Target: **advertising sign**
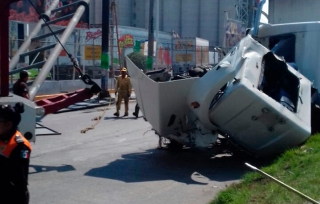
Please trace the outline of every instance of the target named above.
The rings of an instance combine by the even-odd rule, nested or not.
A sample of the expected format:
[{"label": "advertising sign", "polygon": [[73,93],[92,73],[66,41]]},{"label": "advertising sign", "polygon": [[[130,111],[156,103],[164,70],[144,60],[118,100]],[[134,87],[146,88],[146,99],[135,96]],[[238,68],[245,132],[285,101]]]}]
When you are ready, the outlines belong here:
[{"label": "advertising sign", "polygon": [[84,59],[87,60],[100,60],[102,54],[101,50],[101,46],[97,45],[89,46],[91,45],[87,45],[83,48],[85,49],[84,52]]},{"label": "advertising sign", "polygon": [[235,46],[245,35],[245,28],[243,22],[235,20],[229,19],[228,18],[225,28],[225,47],[227,48],[231,48]]},{"label": "advertising sign", "polygon": [[[53,0],[20,0],[20,1],[10,4],[10,13],[9,20],[13,21],[17,21],[23,23],[35,23],[39,21],[39,15],[45,12],[50,6]],[[72,6],[68,7],[51,14],[50,19],[52,20],[71,14],[75,12],[78,6],[77,4]],[[80,18],[79,22],[76,27],[79,28],[89,28],[89,11],[86,10],[82,17]],[[60,0],[58,7],[61,7],[81,0]],[[66,26],[69,24],[71,18],[62,20],[53,25]]]},{"label": "advertising sign", "polygon": [[83,63],[87,66],[100,66],[101,61],[102,49],[101,47],[102,43],[102,29],[97,28],[99,29],[95,29],[85,30],[81,31],[81,39],[80,41],[82,45],[84,45],[82,54],[84,57],[84,59]]},{"label": "advertising sign", "polygon": [[86,43],[91,43],[88,41],[93,41],[99,38],[100,38],[100,42],[99,40],[100,44],[98,45],[101,45],[102,29],[89,29],[91,30],[84,32],[86,33],[85,35]]},{"label": "advertising sign", "polygon": [[176,42],[175,40],[174,49],[177,50],[194,50],[194,48],[193,41],[185,40],[177,40]]},{"label": "advertising sign", "polygon": [[168,47],[162,47],[164,46],[160,44],[158,52],[158,65],[170,66],[172,62],[170,53],[170,48]]},{"label": "advertising sign", "polygon": [[189,62],[191,63],[193,58],[191,57],[194,55],[190,54],[176,54],[175,57],[175,62],[180,62],[178,63],[183,62]]},{"label": "advertising sign", "polygon": [[134,41],[133,36],[129,34],[127,34],[123,35],[123,36],[119,38],[119,43],[120,53],[122,53],[122,49],[124,48],[133,47],[134,43]]}]

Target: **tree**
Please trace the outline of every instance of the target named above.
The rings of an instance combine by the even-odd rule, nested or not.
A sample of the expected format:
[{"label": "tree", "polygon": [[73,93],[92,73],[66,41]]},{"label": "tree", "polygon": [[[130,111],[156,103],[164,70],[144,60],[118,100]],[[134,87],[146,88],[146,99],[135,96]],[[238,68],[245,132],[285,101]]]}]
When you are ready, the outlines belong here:
[{"label": "tree", "polygon": [[146,68],[146,59],[147,57],[140,53],[136,53],[134,52],[132,53],[128,55],[127,55],[130,60],[140,69],[144,70],[145,72]]}]

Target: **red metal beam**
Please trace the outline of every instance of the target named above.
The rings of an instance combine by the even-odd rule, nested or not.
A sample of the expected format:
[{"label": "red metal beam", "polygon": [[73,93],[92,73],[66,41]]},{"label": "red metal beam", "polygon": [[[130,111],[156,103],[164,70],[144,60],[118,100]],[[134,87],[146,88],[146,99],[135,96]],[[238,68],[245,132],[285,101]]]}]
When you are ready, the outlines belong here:
[{"label": "red metal beam", "polygon": [[49,114],[54,113],[64,108],[66,108],[71,105],[75,104],[75,103],[84,101],[86,99],[90,99],[93,95],[92,91],[91,90],[86,88],[86,89],[79,90],[72,93],[70,93],[46,99],[44,99],[36,101],[35,102],[37,105],[43,107],[45,110],[45,115]]},{"label": "red metal beam", "polygon": [[1,27],[0,36],[0,97],[8,96],[9,94],[9,6],[11,2],[12,1],[6,0],[1,0],[0,3],[0,23]]}]

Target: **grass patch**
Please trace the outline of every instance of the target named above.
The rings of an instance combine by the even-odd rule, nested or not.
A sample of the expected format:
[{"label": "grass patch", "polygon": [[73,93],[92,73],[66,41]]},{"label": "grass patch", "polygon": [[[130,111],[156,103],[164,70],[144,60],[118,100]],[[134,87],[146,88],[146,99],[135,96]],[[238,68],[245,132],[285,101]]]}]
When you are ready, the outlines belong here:
[{"label": "grass patch", "polygon": [[[318,134],[313,136],[301,147],[293,149],[287,151],[272,163],[271,166],[260,168],[265,172],[292,187],[306,195],[320,202],[320,134]],[[218,194],[215,200],[210,203],[213,204],[274,204],[272,203],[281,204],[299,204],[308,203],[306,200],[278,184],[272,180],[256,172],[245,174],[241,183],[233,185]]]}]

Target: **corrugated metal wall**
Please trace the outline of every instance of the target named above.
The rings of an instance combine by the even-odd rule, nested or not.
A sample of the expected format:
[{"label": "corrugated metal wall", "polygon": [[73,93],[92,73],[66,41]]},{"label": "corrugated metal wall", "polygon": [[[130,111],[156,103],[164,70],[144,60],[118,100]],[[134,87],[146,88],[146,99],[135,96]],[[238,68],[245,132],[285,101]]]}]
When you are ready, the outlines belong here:
[{"label": "corrugated metal wall", "polygon": [[159,14],[163,17],[163,25],[160,27],[163,27],[163,31],[167,32],[171,32],[173,29],[176,33],[180,34],[180,1],[182,0],[164,0],[162,1],[163,7],[165,9],[160,10],[163,12]]},{"label": "corrugated metal wall", "polygon": [[194,37],[199,36],[199,10],[200,2],[202,1],[188,0],[181,0],[181,4],[180,6],[182,7],[181,12],[181,31],[180,36],[183,37]]},{"label": "corrugated metal wall", "polygon": [[219,43],[219,38],[218,40],[219,35],[218,33],[219,19],[218,15],[219,11],[218,0],[202,0],[201,2],[200,17],[199,25],[200,29],[199,38],[201,35],[201,38],[207,39],[210,41],[210,45],[218,45]]},{"label": "corrugated metal wall", "polygon": [[[159,27],[161,31],[170,32],[173,30],[183,37],[200,37],[209,40],[211,46],[216,45],[223,46],[224,32],[225,12],[227,12],[229,17],[235,19],[235,0],[159,0],[160,8],[159,7],[160,12]],[[117,7],[118,21],[119,25],[139,27],[148,29],[149,15],[149,0],[115,0]],[[94,0],[96,4],[95,9],[95,23],[98,24],[101,22],[101,0]],[[154,22],[154,26],[156,26],[155,21]]]},{"label": "corrugated metal wall", "polygon": [[282,1],[276,0],[269,0],[269,22],[274,24],[279,23],[297,22],[314,21],[319,21],[320,19],[320,14],[319,10],[320,6],[320,1],[318,0],[280,0]]},{"label": "corrugated metal wall", "polygon": [[97,24],[102,24],[102,0],[95,0],[94,9],[94,22],[92,22],[90,23]]},{"label": "corrugated metal wall", "polygon": [[132,20],[133,14],[133,8],[132,10],[133,1],[131,0],[115,0],[115,2],[117,6],[117,13],[118,23],[119,25],[128,26],[132,26],[133,24]]},{"label": "corrugated metal wall", "polygon": [[211,46],[216,45],[223,46],[224,34],[225,13],[228,13],[229,18],[235,19],[235,0],[163,0],[163,8],[160,13],[163,17],[163,27],[161,24],[159,28],[163,28],[163,31],[170,32],[173,28],[180,36],[187,37],[198,37],[203,38],[209,40]]},{"label": "corrugated metal wall", "polygon": [[92,24],[95,22],[95,0],[90,0],[89,7],[89,23]]},{"label": "corrugated metal wall", "polygon": [[146,0],[133,0],[132,10],[133,14],[133,18],[132,16],[133,21],[131,26],[135,27],[144,28],[145,28],[145,21],[146,11],[145,7],[142,7],[138,5],[141,4],[145,4],[146,2]]}]

